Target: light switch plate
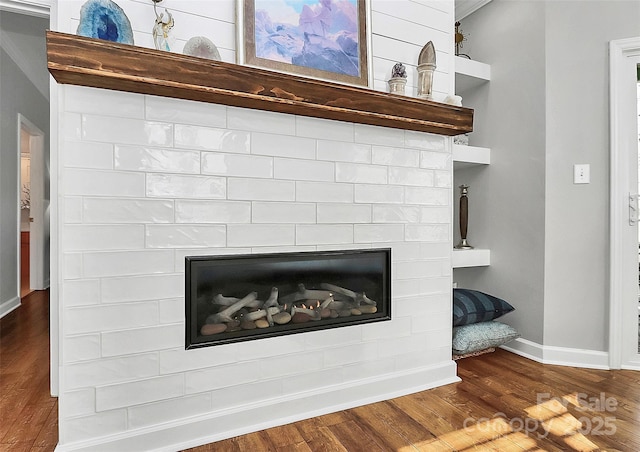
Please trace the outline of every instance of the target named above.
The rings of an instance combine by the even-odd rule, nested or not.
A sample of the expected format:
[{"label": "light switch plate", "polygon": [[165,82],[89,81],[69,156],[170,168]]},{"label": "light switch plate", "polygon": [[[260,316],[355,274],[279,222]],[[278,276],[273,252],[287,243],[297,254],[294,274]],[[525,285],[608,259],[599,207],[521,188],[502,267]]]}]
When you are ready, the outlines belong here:
[{"label": "light switch plate", "polygon": [[590,183],[590,164],[574,164],[574,184],[586,184]]}]

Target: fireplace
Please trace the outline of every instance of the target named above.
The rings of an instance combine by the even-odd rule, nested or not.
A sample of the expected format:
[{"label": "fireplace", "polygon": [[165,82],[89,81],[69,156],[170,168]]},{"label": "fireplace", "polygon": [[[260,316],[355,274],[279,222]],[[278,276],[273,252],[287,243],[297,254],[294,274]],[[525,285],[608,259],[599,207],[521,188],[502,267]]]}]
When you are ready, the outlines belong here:
[{"label": "fireplace", "polygon": [[185,258],[186,290],[185,302],[186,320],[186,349],[195,348],[290,334],[387,320],[391,319],[390,295],[391,267],[391,249],[367,249],[358,250],[238,255],[210,256],[189,256]]}]

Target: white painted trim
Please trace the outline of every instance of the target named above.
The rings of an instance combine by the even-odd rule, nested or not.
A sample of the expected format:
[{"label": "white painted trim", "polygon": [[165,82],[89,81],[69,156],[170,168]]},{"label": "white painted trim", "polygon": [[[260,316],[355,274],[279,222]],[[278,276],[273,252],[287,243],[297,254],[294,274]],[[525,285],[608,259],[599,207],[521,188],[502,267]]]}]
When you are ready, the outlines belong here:
[{"label": "white painted trim", "polygon": [[572,348],[541,345],[525,339],[519,338],[507,345],[502,346],[504,349],[519,355],[544,364],[585,368],[609,370],[609,354],[606,352]]},{"label": "white painted trim", "polygon": [[0,305],[0,319],[19,307],[21,303],[20,297],[15,297],[11,299],[6,301],[1,304]]},{"label": "white painted trim", "polygon": [[[626,342],[632,339],[624,326],[629,320],[625,306],[629,301],[629,293],[637,292],[638,276],[637,270],[629,269],[631,247],[633,242],[637,260],[637,227],[630,226],[628,220],[628,204],[629,188],[632,182],[629,176],[629,160],[638,153],[636,139],[629,129],[635,129],[635,120],[630,117],[626,119],[630,101],[625,93],[624,88],[627,83],[629,65],[640,58],[640,37],[610,41],[610,218],[610,249],[609,264],[610,276],[609,298],[610,302],[609,317],[609,366],[617,370],[634,359]],[[634,110],[636,101],[634,94],[633,99]],[[635,81],[635,70],[632,77]]]},{"label": "white painted trim", "polygon": [[13,12],[30,15],[43,18],[49,18],[51,5],[51,0],[0,0],[0,10],[10,11]]},{"label": "white painted trim", "polygon": [[455,20],[459,21],[473,13],[490,2],[492,0],[455,0]]},{"label": "white painted trim", "polygon": [[[115,435],[110,435],[87,441],[58,445],[55,452],[106,450],[127,450],[172,451],[185,449],[222,440],[228,438],[364,405],[394,398],[461,381],[456,375],[456,364],[452,360],[434,366],[430,366],[408,372],[396,372],[377,377],[290,395],[258,403],[236,407],[211,415],[199,416]],[[338,404],[326,404],[326,400],[343,400]],[[380,392],[380,388],[386,388],[385,392]]]}]

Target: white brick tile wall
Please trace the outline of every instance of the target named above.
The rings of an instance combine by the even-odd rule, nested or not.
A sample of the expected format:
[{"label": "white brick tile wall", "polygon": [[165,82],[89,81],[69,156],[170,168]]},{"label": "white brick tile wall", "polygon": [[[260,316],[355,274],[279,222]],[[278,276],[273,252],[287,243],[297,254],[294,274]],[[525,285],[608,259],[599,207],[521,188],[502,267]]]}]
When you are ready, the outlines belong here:
[{"label": "white brick tile wall", "polygon": [[103,196],[112,196],[133,197],[144,196],[144,174],[140,173],[134,173],[77,169],[69,169],[65,171],[65,177],[63,182],[66,195]]},{"label": "white brick tile wall", "polygon": [[137,199],[99,198],[85,198],[83,206],[83,218],[86,223],[166,223],[173,222],[174,218],[174,202],[169,200]]},{"label": "white brick tile wall", "polygon": [[330,182],[334,181],[335,168],[332,162],[309,161],[294,159],[276,158],[274,161],[274,177],[278,179],[297,180],[303,180],[325,182]]},{"label": "white brick tile wall", "polygon": [[185,418],[209,412],[213,407],[213,397],[211,393],[206,393],[193,396],[183,397],[142,405],[134,406],[128,409],[128,419],[129,427],[134,429],[163,423],[171,421],[177,418]]},{"label": "white brick tile wall", "polygon": [[202,156],[202,174],[208,174],[253,178],[273,178],[274,172],[274,163],[271,157],[235,154],[230,154],[206,152]]},{"label": "white brick tile wall", "polygon": [[252,223],[316,223],[316,204],[312,203],[292,203],[270,202],[254,202],[252,205]]},{"label": "white brick tile wall", "polygon": [[82,223],[82,198],[69,196],[63,200],[65,207],[65,213],[64,220],[67,224],[78,223]]},{"label": "white brick tile wall", "polygon": [[389,184],[397,185],[425,186],[429,187],[434,185],[434,176],[433,171],[414,168],[394,167],[389,167]]},{"label": "white brick tile wall", "polygon": [[79,279],[82,275],[82,253],[64,253],[63,258],[63,270],[68,280]]},{"label": "white brick tile wall", "polygon": [[372,218],[374,223],[413,223],[420,222],[421,218],[421,209],[417,206],[389,205],[373,205],[373,216]]},{"label": "white brick tile wall", "polygon": [[168,399],[178,397],[184,394],[184,377],[181,375],[171,375],[137,381],[103,386],[96,388],[96,408],[98,412],[104,411]]},{"label": "white brick tile wall", "polygon": [[86,440],[106,435],[121,433],[125,431],[127,427],[126,422],[126,410],[115,410],[86,416],[82,416],[65,420],[64,425],[59,438],[61,442],[73,442]]},{"label": "white brick tile wall", "polygon": [[295,135],[296,125],[295,116],[242,108],[234,108],[232,107],[228,109],[228,127],[232,129],[246,130],[249,131],[283,135]]},{"label": "white brick tile wall", "polygon": [[218,366],[237,362],[241,356],[244,359],[252,359],[244,355],[240,355],[238,351],[238,346],[234,344],[215,347],[217,349],[204,348],[189,350],[185,350],[183,346],[180,349],[166,350],[160,352],[160,374],[170,374]]},{"label": "white brick tile wall", "polygon": [[157,353],[144,354],[125,356],[71,364],[66,365],[64,369],[65,389],[75,389],[91,387],[95,387],[106,384],[144,379],[158,375],[158,360]]},{"label": "white brick tile wall", "polygon": [[450,190],[440,189],[434,189],[419,187],[405,187],[405,202],[412,204],[416,204],[440,206],[445,206],[450,205],[451,194]]},{"label": "white brick tile wall", "polygon": [[180,150],[174,150],[141,146],[132,146],[116,145],[114,151],[114,169],[121,170],[159,172],[183,173],[200,174],[200,152],[196,151]]},{"label": "white brick tile wall", "polygon": [[354,186],[350,184],[329,183],[317,182],[310,182],[298,181],[295,185],[295,200],[305,202],[331,202],[352,203],[354,199]]},{"label": "white brick tile wall", "polygon": [[296,116],[296,135],[303,137],[322,139],[338,140],[342,142],[350,142],[354,140],[354,124],[337,121],[299,116]]},{"label": "white brick tile wall", "polygon": [[66,225],[66,233],[63,240],[63,245],[67,251],[80,251],[105,249],[138,249],[144,247],[144,225],[84,225]]},{"label": "white brick tile wall", "polygon": [[259,374],[259,361],[250,361],[231,364],[226,364],[205,370],[190,371],[185,374],[186,382],[186,393],[190,394],[228,387],[242,385],[257,381]]},{"label": "white brick tile wall", "polygon": [[99,115],[129,118],[140,119],[144,119],[144,98],[130,93],[93,88],[82,88],[75,86],[70,86],[66,89],[65,96],[65,108],[69,111],[79,112],[85,114],[89,113]]},{"label": "white brick tile wall", "polygon": [[390,146],[404,146],[404,131],[399,129],[395,129],[379,127],[361,124],[355,124],[355,141],[358,143],[363,143],[375,145]]},{"label": "white brick tile wall", "polygon": [[420,160],[420,155],[419,151],[402,147],[403,148],[398,148],[379,146],[372,146],[372,163],[382,165],[410,167],[414,168],[419,166]]},{"label": "white brick tile wall", "polygon": [[71,323],[67,329],[70,334],[75,334],[91,332],[107,331],[122,328],[144,327],[145,326],[154,325],[158,323],[158,308],[156,302],[144,302],[142,303],[129,303],[121,306],[115,305],[86,306],[67,309],[65,317],[65,321]]},{"label": "white brick tile wall", "polygon": [[83,306],[96,304],[100,303],[100,279],[86,279],[84,280],[69,280],[64,283],[63,288],[67,302],[67,306]]},{"label": "white brick tile wall", "polygon": [[101,354],[101,349],[100,334],[88,334],[86,335],[69,336],[64,339],[64,355],[63,359],[65,363],[70,363],[82,361],[93,360],[100,358]]},{"label": "white brick tile wall", "polygon": [[268,225],[255,224],[239,225],[231,224],[227,226],[227,245],[237,247],[295,245],[295,225],[278,224]]},{"label": "white brick tile wall", "polygon": [[[146,248],[174,248],[197,247],[223,247],[226,243],[226,225],[207,225],[197,224],[195,225],[146,225]],[[172,254],[172,265],[174,258]]]},{"label": "white brick tile wall", "polygon": [[230,178],[227,185],[228,193],[228,199],[259,201],[295,201],[295,181],[267,180]]},{"label": "white brick tile wall", "polygon": [[83,273],[85,277],[94,277],[117,276],[132,275],[152,273],[171,273],[174,269],[174,265],[173,252],[165,250],[148,250],[130,251],[123,251],[89,252],[84,254],[83,267]]},{"label": "white brick tile wall", "polygon": [[151,275],[126,277],[106,278],[102,280],[102,300],[106,303],[132,301],[154,300],[184,296],[184,279],[183,275],[178,274],[176,275]]},{"label": "white brick tile wall", "polygon": [[409,241],[432,242],[444,242],[450,240],[450,229],[448,225],[407,225],[405,231],[406,231],[406,235],[405,239]]},{"label": "white brick tile wall", "polygon": [[177,198],[206,199],[222,199],[226,198],[226,179],[221,177],[205,176],[193,176],[170,174],[147,174],[146,179],[146,197]]},{"label": "white brick tile wall", "polygon": [[354,227],[354,240],[356,243],[379,242],[395,242],[403,240],[405,234],[404,230],[405,226],[400,224],[394,225],[356,224]]},{"label": "white brick tile wall", "polygon": [[445,138],[435,135],[427,134],[422,132],[410,131],[405,131],[405,146],[432,151],[445,151]]},{"label": "white brick tile wall", "polygon": [[226,106],[166,98],[154,96],[145,96],[145,119],[153,121],[157,121],[196,125],[211,127],[218,127],[223,128],[227,126],[227,110]]},{"label": "white brick tile wall", "polygon": [[317,223],[370,223],[372,216],[371,205],[356,205],[340,203],[323,203],[317,205]]},{"label": "white brick tile wall", "polygon": [[65,399],[64,404],[59,404],[59,417],[62,419],[78,416],[87,415],[95,413],[95,388],[88,388],[79,390],[67,391],[65,394]]},{"label": "white brick tile wall", "polygon": [[383,185],[387,184],[388,179],[387,174],[387,168],[383,166],[374,166],[362,164],[340,163],[336,163],[336,182],[343,182],[369,184],[376,184]]},{"label": "white brick tile wall", "polygon": [[114,165],[114,160],[113,145],[108,143],[96,143],[80,141],[65,141],[64,166],[69,167],[100,169],[112,169]]},{"label": "white brick tile wall", "polygon": [[221,128],[217,128],[189,125],[175,124],[175,146],[181,148],[207,150],[218,150],[231,153],[249,153],[251,140],[249,132],[229,130]]},{"label": "white brick tile wall", "polygon": [[184,345],[184,324],[174,324],[155,327],[138,328],[134,329],[106,332],[102,332],[102,356],[116,356],[151,351],[167,349]]},{"label": "white brick tile wall", "polygon": [[336,225],[328,224],[326,225],[298,225],[296,229],[296,244],[301,245],[318,244],[330,244],[353,243],[353,231],[354,225]]},{"label": "white brick tile wall", "polygon": [[251,203],[247,202],[219,201],[189,200],[180,200],[176,202],[175,211],[176,223],[249,223],[251,216]]},{"label": "white brick tile wall", "polygon": [[449,169],[452,162],[452,157],[450,153],[441,152],[421,151],[420,154],[420,167],[423,168],[437,169],[442,170]]},{"label": "white brick tile wall", "polygon": [[[370,145],[345,142],[322,140],[317,141],[317,156],[318,160],[324,160],[336,162],[367,163],[372,163],[372,151]],[[323,137],[325,138],[332,135],[327,134]]]},{"label": "white brick tile wall", "polygon": [[[158,301],[159,307],[159,324],[177,323],[185,320],[185,313],[184,298],[171,298],[173,299],[160,300]],[[184,267],[184,262],[181,262],[183,269]]]},{"label": "white brick tile wall", "polygon": [[61,137],[68,142],[71,141],[80,140],[82,136],[82,116],[78,113],[64,112],[61,116],[60,120],[61,122],[60,126],[61,130]]},{"label": "white brick tile wall", "polygon": [[131,145],[142,145],[173,146],[173,125],[168,123],[150,121],[138,120],[122,117],[111,117],[83,114],[82,119],[82,136],[84,140],[106,142],[130,144]]},{"label": "white brick tile wall", "polygon": [[360,203],[389,203],[400,204],[404,203],[405,191],[402,187],[382,185],[355,185],[355,202]]}]

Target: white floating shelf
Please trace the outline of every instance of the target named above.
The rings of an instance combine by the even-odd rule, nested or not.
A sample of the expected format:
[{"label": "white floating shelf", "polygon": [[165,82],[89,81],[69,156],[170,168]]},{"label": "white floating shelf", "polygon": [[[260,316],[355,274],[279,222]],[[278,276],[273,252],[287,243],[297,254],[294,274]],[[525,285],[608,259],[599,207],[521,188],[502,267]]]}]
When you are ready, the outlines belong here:
[{"label": "white floating shelf", "polygon": [[459,94],[463,93],[467,90],[478,86],[491,80],[491,69],[490,65],[462,57],[455,56],[455,71],[456,75],[455,79],[456,93]]},{"label": "white floating shelf", "polygon": [[491,161],[491,152],[490,148],[454,144],[452,150],[454,166],[454,169],[463,169],[471,166],[482,165],[489,165]]},{"label": "white floating shelf", "polygon": [[460,250],[454,249],[452,255],[452,267],[455,268],[489,266],[490,264],[490,249],[482,249]]}]

